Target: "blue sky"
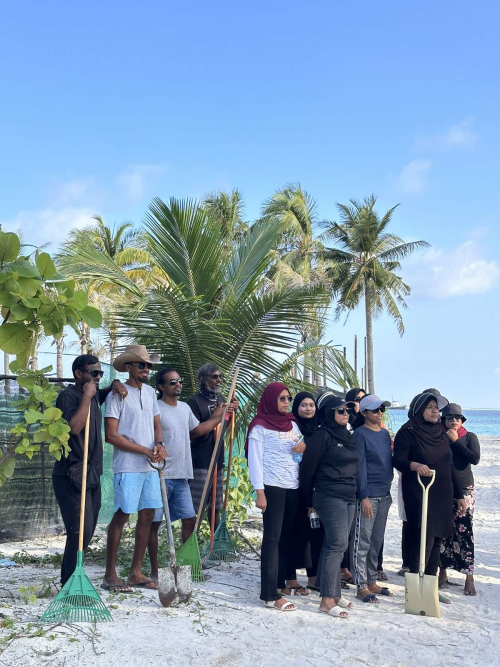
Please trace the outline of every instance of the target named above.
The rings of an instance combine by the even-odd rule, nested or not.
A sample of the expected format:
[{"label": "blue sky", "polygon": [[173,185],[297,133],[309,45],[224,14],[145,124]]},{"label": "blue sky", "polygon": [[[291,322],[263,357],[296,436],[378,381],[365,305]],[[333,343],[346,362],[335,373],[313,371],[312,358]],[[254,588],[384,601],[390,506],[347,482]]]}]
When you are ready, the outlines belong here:
[{"label": "blue sky", "polygon": [[[200,197],[209,190],[239,187],[246,199],[248,220],[257,217],[262,201],[281,185],[296,180],[317,199],[320,218],[336,219],[335,203],[376,193],[381,213],[400,201],[392,230],[407,239],[425,238],[433,247],[405,264],[404,276],[413,287],[402,340],[387,317],[375,322],[376,392],[406,402],[425,386],[437,386],[451,399],[469,407],[500,407],[500,355],[497,341],[500,324],[499,214],[496,202],[500,156],[498,46],[499,3],[492,2],[279,2],[85,2],[20,2],[4,6],[0,26],[0,221],[5,229],[22,229],[26,241],[57,244],[72,226],[87,224],[89,217],[99,212],[108,223],[130,220],[139,225],[151,196]],[[363,337],[362,312],[352,314],[346,327],[331,323],[328,337],[347,346],[351,360],[354,332]]]}]

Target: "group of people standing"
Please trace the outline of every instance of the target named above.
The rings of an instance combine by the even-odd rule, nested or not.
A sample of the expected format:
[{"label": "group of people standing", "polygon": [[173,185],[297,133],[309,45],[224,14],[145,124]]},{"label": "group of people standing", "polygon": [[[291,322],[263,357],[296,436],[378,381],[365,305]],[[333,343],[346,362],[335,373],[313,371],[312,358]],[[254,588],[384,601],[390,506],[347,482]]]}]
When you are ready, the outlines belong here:
[{"label": "group of people standing", "polygon": [[[303,391],[293,399],[286,385],[276,382],[267,386],[260,400],[256,415],[249,426],[246,444],[250,477],[257,496],[256,505],[263,511],[263,534],[260,597],[267,606],[283,612],[298,609],[285,595],[309,595],[312,590],[318,590],[321,599],[319,611],[337,617],[346,617],[353,604],[342,597],[342,588],[354,584],[357,589],[356,598],[364,603],[377,604],[380,596],[391,596],[390,588],[378,585],[377,580],[388,580],[381,564],[387,516],[392,502],[391,489],[394,468],[399,472],[402,497],[399,509],[404,518],[402,546],[403,566],[401,572],[418,572],[419,560],[422,493],[417,476],[428,477],[435,471],[435,482],[430,490],[426,542],[425,573],[436,575],[440,565],[440,588],[449,585],[446,569],[451,568],[466,574],[465,595],[475,595],[473,578],[474,556],[472,521],[474,506],[474,484],[471,465],[479,462],[479,443],[477,437],[464,428],[465,418],[459,405],[450,403],[435,389],[424,390],[411,401],[407,421],[398,431],[393,442],[383,422],[384,411],[391,404],[356,387],[341,397],[328,390],[317,397]],[[301,586],[296,577],[296,568],[307,569],[308,587]],[[440,595],[441,602],[449,603],[448,599]]]},{"label": "group of people standing", "polygon": [[[124,383],[116,379],[108,388],[98,388],[103,374],[98,358],[91,355],[82,355],[76,358],[72,366],[75,382],[59,394],[56,403],[70,427],[70,456],[55,463],[53,474],[53,486],[61,512],[67,536],[61,571],[61,584],[65,584],[75,570],[77,553],[85,423],[90,410],[87,487],[84,533],[84,551],[88,546],[96,528],[101,502],[100,476],[103,472],[103,454],[101,405],[104,404],[105,438],[113,447],[114,515],[108,527],[106,568],[102,584],[103,589],[129,594],[133,588],[158,589],[158,531],[163,515],[160,485],[156,467],[163,466],[171,520],[182,520],[182,542],[187,540],[194,528],[196,515],[216,441],[215,430],[220,424],[224,408],[227,407],[225,429],[239,406],[235,398],[226,406],[220,390],[224,377],[217,365],[207,364],[199,369],[200,391],[185,402],[178,400],[182,393],[183,379],[174,367],[163,368],[156,376],[156,391],[148,384],[153,362],[144,345],[130,345],[113,361],[114,368],[129,375]],[[127,581],[123,582],[116,572],[116,558],[124,526],[132,513],[137,513],[134,553]],[[222,435],[220,443],[215,505],[217,527],[219,510],[222,506],[222,479],[224,463],[224,443]],[[152,568],[149,576],[142,574],[141,566],[147,548]]]}]

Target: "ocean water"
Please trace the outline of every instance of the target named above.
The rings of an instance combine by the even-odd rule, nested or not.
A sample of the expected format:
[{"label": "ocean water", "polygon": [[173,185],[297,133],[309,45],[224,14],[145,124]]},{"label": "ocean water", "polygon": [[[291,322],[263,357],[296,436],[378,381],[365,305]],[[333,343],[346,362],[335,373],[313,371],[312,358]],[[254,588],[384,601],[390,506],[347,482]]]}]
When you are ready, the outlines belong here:
[{"label": "ocean water", "polygon": [[[500,410],[494,410],[468,409],[463,411],[466,418],[465,428],[479,436],[500,437]],[[399,428],[407,419],[407,410],[388,410],[387,424],[392,431],[396,432]]]}]

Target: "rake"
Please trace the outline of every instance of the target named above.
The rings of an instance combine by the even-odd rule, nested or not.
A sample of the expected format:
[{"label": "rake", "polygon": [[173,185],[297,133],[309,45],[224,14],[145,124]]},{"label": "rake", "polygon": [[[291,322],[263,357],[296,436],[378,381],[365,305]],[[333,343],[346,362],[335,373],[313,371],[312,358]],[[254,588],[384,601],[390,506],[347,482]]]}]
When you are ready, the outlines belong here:
[{"label": "rake", "polygon": [[84,564],[83,542],[87,473],[90,413],[90,407],[85,426],[82,483],[77,564],[75,571],[43,614],[40,620],[41,623],[47,623],[61,622],[65,623],[84,622],[103,622],[112,621],[112,617],[84,570]]},{"label": "rake", "polygon": [[[196,520],[193,532],[179,550],[177,554],[177,562],[181,565],[190,565],[192,580],[195,581],[203,582],[204,578],[197,535],[202,516],[209,485],[212,477],[219,448],[220,441],[224,430],[220,427],[216,440],[213,452],[198,509]],[[236,368],[228,397],[228,403],[230,402],[234,394],[237,377],[240,369]],[[227,412],[227,405],[223,410],[220,425],[224,424],[225,419]],[[212,506],[215,507],[215,501]]]},{"label": "rake", "polygon": [[210,540],[206,545],[201,555],[202,566],[208,566],[212,567],[221,564],[221,559],[219,555],[214,552],[215,523],[217,484],[217,472],[218,468],[217,463],[215,465],[212,483],[212,502],[211,511],[210,534]]},{"label": "rake", "polygon": [[233,412],[231,423],[231,428],[226,482],[224,502],[219,525],[214,536],[212,551],[223,561],[228,562],[233,562],[237,560],[237,553],[232,543],[230,535],[227,526],[227,509],[231,469],[232,451],[234,442],[235,420],[235,415]]}]

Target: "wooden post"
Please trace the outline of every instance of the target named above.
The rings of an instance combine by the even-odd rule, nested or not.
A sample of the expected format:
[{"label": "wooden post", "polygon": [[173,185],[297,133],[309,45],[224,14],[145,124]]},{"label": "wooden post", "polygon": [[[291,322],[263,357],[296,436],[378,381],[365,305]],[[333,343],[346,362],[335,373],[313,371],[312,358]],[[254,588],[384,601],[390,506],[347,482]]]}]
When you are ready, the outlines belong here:
[{"label": "wooden post", "polygon": [[323,386],[325,387],[327,386],[327,382],[326,363],[326,351],[327,350],[323,349]]},{"label": "wooden post", "polygon": [[354,338],[354,370],[357,378],[357,335],[355,335]]},{"label": "wooden post", "polygon": [[368,391],[366,387],[367,387],[367,339],[365,335],[364,340],[364,371],[363,386],[364,391]]}]

